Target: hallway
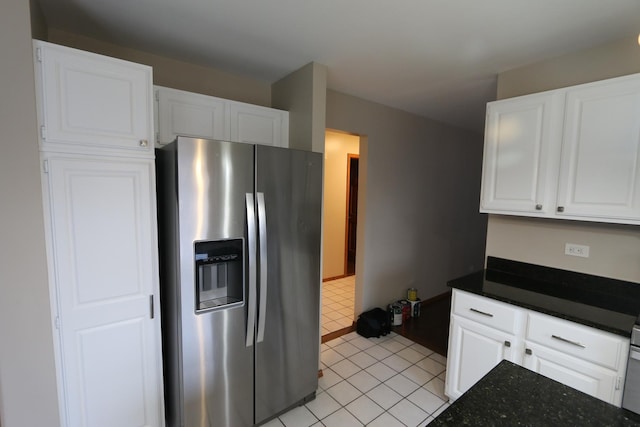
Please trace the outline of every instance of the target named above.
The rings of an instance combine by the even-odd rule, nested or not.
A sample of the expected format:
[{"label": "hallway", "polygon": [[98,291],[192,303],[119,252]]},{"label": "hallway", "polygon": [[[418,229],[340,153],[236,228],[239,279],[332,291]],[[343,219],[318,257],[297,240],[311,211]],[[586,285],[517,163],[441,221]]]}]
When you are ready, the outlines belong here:
[{"label": "hallway", "polygon": [[351,275],[346,277],[334,280],[323,282],[322,287],[321,336],[333,332],[353,325],[354,317],[355,275]]}]

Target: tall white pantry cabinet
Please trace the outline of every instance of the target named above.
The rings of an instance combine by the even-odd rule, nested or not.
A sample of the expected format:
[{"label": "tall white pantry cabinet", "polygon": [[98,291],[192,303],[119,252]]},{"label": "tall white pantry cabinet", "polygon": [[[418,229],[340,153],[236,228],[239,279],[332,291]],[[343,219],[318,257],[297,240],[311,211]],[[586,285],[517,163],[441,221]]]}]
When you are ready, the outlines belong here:
[{"label": "tall white pantry cabinet", "polygon": [[152,72],[150,67],[34,40],[34,56],[40,132],[40,146],[52,317],[61,418],[62,425],[72,427],[163,426],[164,418],[155,197],[155,174],[153,142],[153,104]]}]

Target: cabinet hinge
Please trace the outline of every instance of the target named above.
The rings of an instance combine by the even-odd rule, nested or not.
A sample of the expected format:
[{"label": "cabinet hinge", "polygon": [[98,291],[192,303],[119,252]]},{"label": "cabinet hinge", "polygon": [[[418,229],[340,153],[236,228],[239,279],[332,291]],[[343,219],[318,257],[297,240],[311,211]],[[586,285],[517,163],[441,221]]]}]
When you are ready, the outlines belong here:
[{"label": "cabinet hinge", "polygon": [[36,48],[36,58],[38,62],[42,62],[42,52],[41,48]]},{"label": "cabinet hinge", "polygon": [[154,300],[153,295],[150,295],[150,318],[153,319],[154,319]]},{"label": "cabinet hinge", "polygon": [[154,93],[155,100],[158,101],[159,101],[159,93],[160,92],[156,91]]},{"label": "cabinet hinge", "polygon": [[43,160],[43,171],[44,173],[48,173],[49,172],[48,161],[49,160]]},{"label": "cabinet hinge", "polygon": [[621,388],[621,383],[622,379],[619,375],[616,380],[615,390],[616,388],[616,390],[620,390]]},{"label": "cabinet hinge", "polygon": [[43,124],[40,128],[41,139],[46,140],[46,129],[44,125]]},{"label": "cabinet hinge", "polygon": [[59,316],[56,316],[54,322],[55,327],[56,329],[60,329],[60,321]]}]

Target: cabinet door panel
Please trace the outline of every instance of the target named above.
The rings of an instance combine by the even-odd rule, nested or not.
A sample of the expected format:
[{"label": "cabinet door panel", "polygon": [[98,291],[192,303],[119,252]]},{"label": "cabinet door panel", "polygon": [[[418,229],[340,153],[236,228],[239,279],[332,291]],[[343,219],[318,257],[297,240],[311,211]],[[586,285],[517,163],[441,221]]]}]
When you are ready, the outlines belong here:
[{"label": "cabinet door panel", "polygon": [[228,108],[230,131],[230,140],[236,142],[241,142],[284,147],[288,147],[288,112],[249,104],[237,102],[229,101]]},{"label": "cabinet door panel", "polygon": [[153,426],[162,425],[162,384],[160,364],[159,317],[151,318],[151,298],[157,291],[154,205],[152,201],[153,181],[153,160],[140,160],[58,157],[49,157],[48,172],[45,176],[50,215],[51,242],[59,324],[61,368],[64,374],[63,385],[67,421],[69,426],[90,425],[102,426],[125,425]]},{"label": "cabinet door panel", "polygon": [[624,382],[622,377],[618,379],[617,372],[567,355],[530,342],[525,342],[525,346],[531,353],[524,356],[524,366],[533,371],[614,405],[620,406],[622,395],[621,386]]},{"label": "cabinet door panel", "polygon": [[158,87],[158,108],[159,126],[158,143],[163,144],[170,143],[178,136],[187,136],[197,138],[224,140],[229,139],[228,126],[225,126],[225,102],[221,99],[204,95],[166,88]]},{"label": "cabinet door panel", "polygon": [[509,360],[515,363],[519,362],[516,349],[518,344],[514,336],[479,324],[475,322],[452,314],[451,320],[450,337],[447,364],[447,372],[445,388],[447,396],[452,399],[456,399],[472,386],[503,359]]},{"label": "cabinet door panel", "polygon": [[625,78],[567,90],[566,115],[558,197],[558,205],[563,208],[559,215],[587,216],[591,217],[640,219],[640,81],[636,78],[632,79]]},{"label": "cabinet door panel", "polygon": [[152,80],[150,67],[43,42],[35,42],[36,47],[41,63],[38,74],[41,111],[43,149],[48,150],[54,144],[99,148],[132,150],[153,153],[153,142],[149,139],[152,134]]},{"label": "cabinet door panel", "polygon": [[555,178],[553,174],[555,165],[549,165],[549,152],[559,147],[559,132],[555,115],[559,106],[559,95],[555,93],[543,93],[488,104],[486,122],[481,211],[504,210],[519,212],[541,213],[550,208],[548,195],[554,188],[547,188]]}]

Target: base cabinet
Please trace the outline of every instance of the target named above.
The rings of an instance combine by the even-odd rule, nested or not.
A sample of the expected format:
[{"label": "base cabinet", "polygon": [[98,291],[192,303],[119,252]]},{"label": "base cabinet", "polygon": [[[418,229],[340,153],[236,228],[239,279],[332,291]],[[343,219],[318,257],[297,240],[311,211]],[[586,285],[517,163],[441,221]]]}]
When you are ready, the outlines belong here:
[{"label": "base cabinet", "polygon": [[515,363],[514,357],[516,354],[515,349],[517,344],[515,336],[503,332],[480,324],[471,320],[455,315],[451,317],[450,335],[454,338],[449,341],[449,355],[447,361],[446,393],[452,400],[459,397],[503,359],[509,360]]},{"label": "base cabinet", "polygon": [[535,372],[590,395],[620,407],[622,396],[622,377],[615,371],[603,367],[530,342],[526,342],[523,366]]},{"label": "base cabinet", "polygon": [[629,339],[590,327],[518,307],[489,298],[454,289],[453,294],[445,388],[445,393],[452,401],[459,397],[502,360],[505,359],[619,407],[622,401],[622,387],[625,378]]}]

